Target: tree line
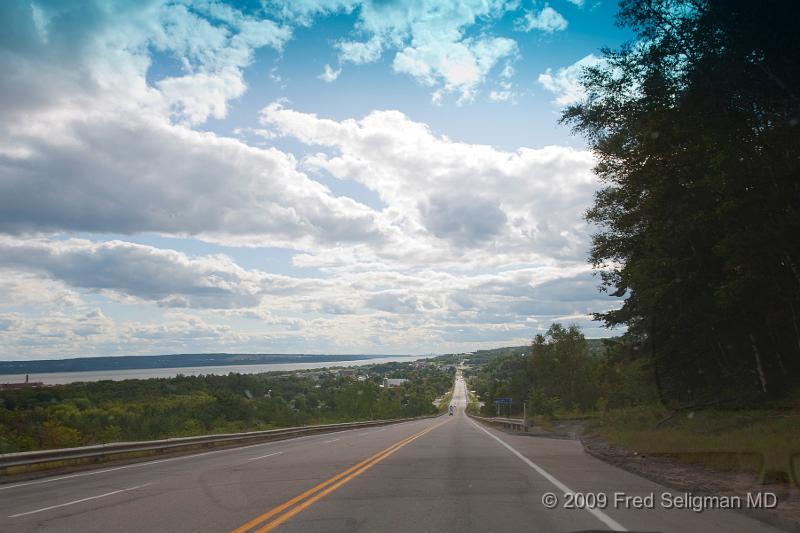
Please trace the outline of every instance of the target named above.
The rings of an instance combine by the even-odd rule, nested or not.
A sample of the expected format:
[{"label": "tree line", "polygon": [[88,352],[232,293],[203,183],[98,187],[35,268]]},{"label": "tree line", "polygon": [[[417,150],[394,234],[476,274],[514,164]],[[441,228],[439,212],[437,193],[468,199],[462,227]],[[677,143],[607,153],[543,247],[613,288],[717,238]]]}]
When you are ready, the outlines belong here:
[{"label": "tree line", "polygon": [[795,26],[800,17],[799,2],[732,0],[622,0],[617,23],[636,32],[635,41],[616,50],[605,50],[602,63],[586,70],[582,83],[588,96],[584,101],[567,108],[561,120],[586,138],[597,160],[595,172],[604,184],[586,218],[595,225],[590,260],[602,277],[602,289],[623,299],[622,307],[597,315],[608,327],[626,326],[625,343],[634,347],[649,367],[663,403],[693,403],[752,404],[787,395],[800,384],[800,67],[800,35]]},{"label": "tree line", "polygon": [[556,411],[581,412],[619,408],[655,402],[658,398],[649,361],[639,356],[635,347],[629,344],[625,337],[604,340],[602,349],[592,349],[580,329],[575,325],[567,327],[554,323],[545,334],[536,335],[529,349],[523,352],[516,351],[495,357],[482,364],[468,374],[469,386],[476,391],[484,405],[482,414],[495,415],[494,401],[498,398],[512,398],[509,414],[518,415],[523,412],[523,402],[527,402],[527,414],[532,415],[553,416]]},{"label": "tree line", "polygon": [[[42,388],[0,392],[0,453],[67,447],[119,441],[145,440],[202,434],[235,432],[358,420],[412,417],[437,412],[432,402],[452,387],[453,369],[430,365],[415,367],[410,363],[389,363],[363,368],[370,378],[362,381],[325,372],[311,374],[281,373],[180,376],[174,378],[76,383]],[[409,378],[401,388],[382,388],[380,384],[384,376]]]}]

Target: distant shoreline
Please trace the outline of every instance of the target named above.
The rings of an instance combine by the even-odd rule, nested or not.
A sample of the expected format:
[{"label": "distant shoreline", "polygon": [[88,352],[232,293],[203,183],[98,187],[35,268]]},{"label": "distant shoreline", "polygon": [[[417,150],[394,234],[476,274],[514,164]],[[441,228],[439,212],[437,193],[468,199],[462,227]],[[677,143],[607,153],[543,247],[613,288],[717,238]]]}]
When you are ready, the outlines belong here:
[{"label": "distant shoreline", "polygon": [[108,371],[209,366],[229,366],[240,365],[306,363],[345,361],[353,361],[389,357],[405,357],[399,354],[345,354],[341,355],[323,354],[249,354],[206,353],[202,354],[174,354],[156,355],[106,356],[24,361],[0,361],[0,375],[101,371]]},{"label": "distant shoreline", "polygon": [[[231,362],[222,364],[211,363],[188,366],[132,368],[108,368],[102,369],[47,372],[28,372],[31,382],[40,382],[46,385],[53,385],[92,381],[136,379],[168,378],[180,375],[225,375],[229,373],[237,373],[248,374],[268,372],[308,370],[338,366],[359,366],[392,362],[410,362],[426,358],[426,356],[341,356],[322,355],[318,356],[288,356],[294,358],[289,362],[276,361],[264,363]],[[24,381],[26,373],[7,373],[0,362],[0,384],[17,383]]]}]

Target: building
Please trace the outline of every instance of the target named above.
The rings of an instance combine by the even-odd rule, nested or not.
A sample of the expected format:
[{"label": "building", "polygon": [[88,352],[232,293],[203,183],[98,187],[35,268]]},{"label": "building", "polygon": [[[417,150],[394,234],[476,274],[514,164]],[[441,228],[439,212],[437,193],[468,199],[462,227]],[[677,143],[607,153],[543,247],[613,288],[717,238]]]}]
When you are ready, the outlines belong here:
[{"label": "building", "polygon": [[0,390],[14,390],[34,388],[44,387],[44,382],[22,382],[20,383],[12,383],[0,384]]},{"label": "building", "polygon": [[404,378],[392,379],[388,378],[384,378],[383,383],[383,387],[400,387],[409,380]]}]

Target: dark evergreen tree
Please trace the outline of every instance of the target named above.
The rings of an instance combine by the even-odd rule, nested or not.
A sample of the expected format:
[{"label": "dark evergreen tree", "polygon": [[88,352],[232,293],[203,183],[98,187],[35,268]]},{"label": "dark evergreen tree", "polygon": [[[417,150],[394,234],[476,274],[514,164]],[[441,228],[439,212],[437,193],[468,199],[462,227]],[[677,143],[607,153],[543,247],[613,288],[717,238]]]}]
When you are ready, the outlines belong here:
[{"label": "dark evergreen tree", "polygon": [[674,401],[747,401],[785,394],[800,381],[800,140],[800,34],[795,26],[800,18],[800,3],[780,1],[708,0],[623,0],[617,22],[637,32],[636,41],[618,50],[604,50],[605,63],[587,70],[583,81],[588,99],[567,109],[562,119],[586,137],[597,158],[596,173],[604,184],[586,218],[597,225],[591,252],[591,262],[601,272],[603,289],[624,299],[622,308],[598,315],[608,326],[625,325],[650,357],[664,399]]}]

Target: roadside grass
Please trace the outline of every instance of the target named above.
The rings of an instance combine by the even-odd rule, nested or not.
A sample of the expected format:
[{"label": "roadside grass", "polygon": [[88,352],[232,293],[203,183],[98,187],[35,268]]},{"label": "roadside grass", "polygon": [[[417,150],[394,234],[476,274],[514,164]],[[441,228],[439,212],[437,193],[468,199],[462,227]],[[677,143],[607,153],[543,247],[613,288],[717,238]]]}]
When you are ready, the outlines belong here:
[{"label": "roadside grass", "polygon": [[554,427],[552,422],[550,418],[540,415],[535,415],[529,418],[535,426],[539,427],[547,431],[553,431]]},{"label": "roadside grass", "polygon": [[446,412],[452,400],[454,392],[454,390],[452,387],[449,392],[444,395],[439,401],[437,406],[440,413]]},{"label": "roadside grass", "polygon": [[669,414],[669,410],[657,405],[645,405],[630,408],[610,410],[590,417],[589,427],[611,442],[645,455],[671,456],[688,463],[700,464],[714,470],[754,473],[761,483],[793,483],[800,486],[800,409],[763,410],[704,410],[679,413],[658,426]]},{"label": "roadside grass", "polygon": [[469,390],[467,390],[467,412],[474,414],[480,414],[480,406],[478,398],[476,394]]}]

